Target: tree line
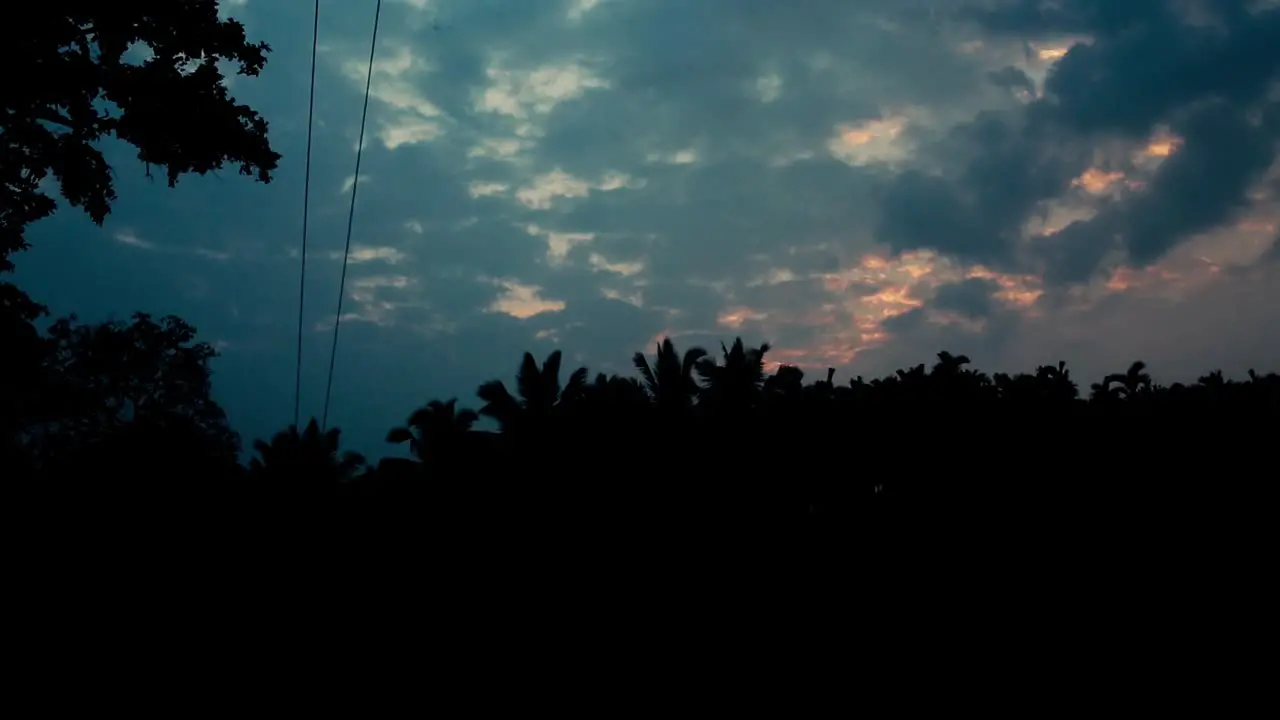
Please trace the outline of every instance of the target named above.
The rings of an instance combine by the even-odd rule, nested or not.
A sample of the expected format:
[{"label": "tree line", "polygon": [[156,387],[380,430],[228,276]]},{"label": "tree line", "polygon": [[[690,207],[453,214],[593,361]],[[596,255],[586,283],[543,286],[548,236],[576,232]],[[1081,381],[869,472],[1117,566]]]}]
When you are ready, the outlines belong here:
[{"label": "tree line", "polygon": [[[1275,373],[1228,379],[1215,371],[1190,384],[1156,384],[1141,363],[1082,387],[1062,362],[1015,374],[979,372],[965,356],[949,354],[881,378],[835,382],[833,371],[815,379],[788,365],[766,373],[768,346],[722,345],[716,354],[663,341],[653,356],[635,355],[635,375],[591,375],[584,367],[565,373],[559,351],[541,359],[525,354],[510,385],[497,379],[480,387],[471,406],[452,398],[427,402],[386,435],[412,457],[371,462],[342,448],[340,430],[307,423],[252,442],[252,459],[243,463],[241,440],[211,395],[212,348],[182,319],[139,314],[128,320],[85,325],[72,316],[45,325],[46,310],[11,283],[0,283],[0,465],[9,491],[79,499],[91,512],[116,518],[123,508],[187,508],[172,516],[227,515],[258,507],[295,516],[317,508],[376,508],[376,517],[402,511],[494,523],[534,517],[544,525],[587,517],[605,532],[642,523],[711,526],[710,517],[773,527],[838,525],[897,497],[951,498],[1098,499],[1139,491],[1152,498],[1180,492],[1231,495],[1273,477],[1266,454],[1276,426],[1280,381]],[[143,172],[161,171],[171,187],[189,173],[206,174],[229,166],[259,182],[270,182],[280,159],[269,143],[267,121],[229,94],[222,67],[252,78],[262,72],[271,48],[247,39],[243,25],[221,14],[216,0],[173,2],[45,3],[0,30],[0,56],[12,70],[0,84],[0,273],[13,271],[12,257],[28,247],[27,228],[55,211],[57,196],[102,225],[116,198],[112,169],[97,144],[113,137],[134,147]],[[497,423],[496,433],[475,429],[481,415]]]},{"label": "tree line", "polygon": [[[1154,382],[1141,361],[1081,389],[1064,362],[1017,374],[981,372],[964,356],[941,351],[931,365],[919,364],[880,378],[834,382],[834,368],[812,382],[800,368],[785,365],[766,371],[768,344],[750,348],[739,339],[713,353],[663,340],[652,355],[634,354],[634,375],[591,374],[585,366],[566,372],[558,349],[541,361],[526,352],[510,384],[496,379],[479,386],[473,408],[453,398],[425,402],[385,437],[409,456],[372,463],[342,447],[340,428],[321,429],[315,420],[253,441],[250,461],[241,463],[241,441],[212,395],[212,348],[182,319],[138,314],[131,320],[86,325],[65,317],[37,331],[38,307],[8,317],[3,421],[6,474],[87,492],[179,494],[217,492],[240,503],[461,501],[470,494],[523,507],[629,503],[648,512],[705,513],[728,507],[800,518],[839,515],[876,498],[918,494],[1114,492],[1155,482],[1168,490],[1202,484],[1220,490],[1259,472],[1265,440],[1280,415],[1280,375],[1269,372],[1232,380],[1215,370],[1191,384]],[[476,429],[481,416],[494,420],[496,432]]]}]

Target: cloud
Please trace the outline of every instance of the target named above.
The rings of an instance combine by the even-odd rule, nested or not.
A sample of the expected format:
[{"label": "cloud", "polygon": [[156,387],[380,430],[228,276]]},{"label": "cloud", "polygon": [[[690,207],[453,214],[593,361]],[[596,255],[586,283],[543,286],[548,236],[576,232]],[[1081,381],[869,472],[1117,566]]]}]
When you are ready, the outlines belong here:
[{"label": "cloud", "polygon": [[444,123],[448,120],[440,109],[426,97],[419,84],[433,69],[410,46],[397,44],[385,49],[375,58],[372,77],[369,76],[369,64],[367,59],[349,58],[343,65],[343,70],[349,81],[362,90],[368,82],[371,101],[376,101],[385,105],[386,111],[377,117],[377,136],[388,150],[433,141],[445,133]]},{"label": "cloud", "polygon": [[501,313],[520,319],[527,319],[545,313],[561,312],[566,306],[563,301],[548,299],[541,296],[542,288],[538,286],[523,284],[515,280],[503,279],[493,281],[504,290],[489,307],[489,311]]},{"label": "cloud", "polygon": [[[349,194],[356,184],[357,180],[355,175],[349,175],[344,180],[338,194],[342,195]],[[359,178],[360,185],[364,185],[372,181],[372,176],[361,174]]]},{"label": "cloud", "polygon": [[249,4],[249,0],[223,0],[218,7],[218,11],[219,17],[225,19],[229,17],[234,17],[231,13],[238,13]]},{"label": "cloud", "polygon": [[[388,246],[372,246],[354,245],[346,256],[349,264],[358,264],[379,261],[392,265],[403,263],[408,259],[408,255],[399,248]],[[345,256],[343,252],[336,251],[329,254],[331,259],[340,260]]]},{"label": "cloud", "polygon": [[534,177],[528,185],[517,190],[516,199],[530,209],[541,210],[551,209],[556,198],[587,198],[593,190],[607,192],[623,189],[637,189],[645,187],[645,180],[634,178],[625,173],[614,171],[608,172],[595,184],[569,174],[557,168],[550,172]]},{"label": "cloud", "polygon": [[571,21],[581,21],[594,9],[601,4],[601,0],[570,0],[568,4],[567,18]]},{"label": "cloud", "polygon": [[833,157],[852,165],[864,165],[874,163],[896,164],[906,160],[913,150],[899,139],[909,122],[907,116],[897,115],[853,124],[842,123],[836,126],[835,133],[828,141],[828,148]]},{"label": "cloud", "polygon": [[698,154],[696,148],[686,148],[670,153],[664,153],[652,152],[648,154],[646,158],[648,162],[657,162],[675,165],[683,165],[696,163],[698,159]]},{"label": "cloud", "polygon": [[477,99],[476,110],[490,112],[520,120],[549,113],[560,103],[578,98],[590,90],[607,88],[609,84],[575,60],[559,65],[550,65],[524,70],[511,70],[492,66],[486,71],[491,84],[482,91]]},{"label": "cloud", "polygon": [[114,234],[114,239],[122,245],[143,249],[152,250],[157,248],[154,244],[139,237],[135,234],[125,229]]},{"label": "cloud", "polygon": [[473,198],[488,197],[505,194],[509,189],[507,184],[493,182],[473,181],[469,186],[469,192]]}]

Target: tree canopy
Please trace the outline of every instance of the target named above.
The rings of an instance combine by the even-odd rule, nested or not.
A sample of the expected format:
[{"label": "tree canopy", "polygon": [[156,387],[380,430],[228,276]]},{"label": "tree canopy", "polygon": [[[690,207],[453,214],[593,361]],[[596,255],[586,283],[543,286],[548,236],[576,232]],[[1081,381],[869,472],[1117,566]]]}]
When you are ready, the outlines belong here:
[{"label": "tree canopy", "polygon": [[195,340],[195,329],[178,317],[155,318],[139,312],[130,322],[114,321],[97,324],[78,324],[74,317],[59,319],[48,328],[22,381],[24,404],[4,403],[9,425],[18,432],[16,442],[27,449],[25,455],[41,474],[71,481],[73,476],[119,473],[132,478],[155,477],[225,479],[236,472],[240,442],[221,407],[212,399],[210,362],[217,354],[210,344]]},{"label": "tree canopy", "polygon": [[122,0],[107,3],[77,0],[31,4],[0,29],[0,65],[7,69],[0,81],[0,271],[11,269],[10,255],[25,248],[25,227],[52,214],[57,207],[49,179],[69,205],[83,209],[94,222],[102,224],[116,198],[112,172],[97,143],[112,136],[133,146],[149,174],[153,166],[163,171],[171,187],[186,173],[204,174],[230,165],[262,182],[269,182],[280,158],[267,139],[267,122],[253,109],[234,100],[224,83],[223,66],[228,64],[240,75],[257,76],[265,66],[269,46],[249,41],[240,22],[219,17],[217,0]]}]

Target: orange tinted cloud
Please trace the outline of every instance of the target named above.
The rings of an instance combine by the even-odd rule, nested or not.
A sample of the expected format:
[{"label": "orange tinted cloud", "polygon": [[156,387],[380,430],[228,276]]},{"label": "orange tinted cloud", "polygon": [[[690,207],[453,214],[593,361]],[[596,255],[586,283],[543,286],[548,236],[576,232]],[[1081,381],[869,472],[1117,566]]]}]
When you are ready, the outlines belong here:
[{"label": "orange tinted cloud", "polygon": [[1108,172],[1098,168],[1090,168],[1072,181],[1072,187],[1079,187],[1092,194],[1102,194],[1106,192],[1125,177],[1124,173],[1117,171]]},{"label": "orange tinted cloud", "polygon": [[1167,131],[1162,131],[1155,134],[1148,142],[1142,152],[1149,157],[1164,158],[1173,154],[1183,145],[1183,139]]},{"label": "orange tinted cloud", "polygon": [[875,163],[892,163],[905,159],[911,150],[898,141],[909,121],[905,115],[895,115],[881,119],[873,120],[858,124],[842,124],[836,126],[834,135],[828,142],[828,150],[835,158],[852,165],[865,165]]},{"label": "orange tinted cloud", "polygon": [[966,273],[966,278],[981,278],[990,280],[996,284],[999,289],[995,292],[995,298],[1007,305],[1016,308],[1030,308],[1043,294],[1038,278],[1028,275],[1019,275],[998,273],[981,266],[975,266]]},{"label": "orange tinted cloud", "polygon": [[744,307],[737,307],[720,314],[716,322],[722,327],[733,329],[741,328],[743,324],[749,321],[762,321],[768,318],[768,314]]},{"label": "orange tinted cloud", "polygon": [[522,284],[512,280],[499,280],[494,283],[503,288],[504,292],[488,307],[490,311],[506,314],[519,319],[526,319],[543,313],[563,311],[566,305],[563,301],[546,299],[540,296],[541,287]]},{"label": "orange tinted cloud", "polygon": [[1106,288],[1112,291],[1126,291],[1145,288],[1164,282],[1171,282],[1181,279],[1181,274],[1167,268],[1158,265],[1139,269],[1122,266],[1115,268],[1105,283]]}]

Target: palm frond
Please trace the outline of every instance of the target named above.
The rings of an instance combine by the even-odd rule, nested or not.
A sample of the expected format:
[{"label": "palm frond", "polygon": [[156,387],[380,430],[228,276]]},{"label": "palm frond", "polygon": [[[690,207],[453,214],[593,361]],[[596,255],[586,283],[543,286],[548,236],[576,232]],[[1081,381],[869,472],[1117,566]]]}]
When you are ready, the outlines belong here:
[{"label": "palm frond", "polygon": [[479,415],[475,410],[469,409],[459,410],[454,419],[454,423],[456,428],[461,431],[469,431],[475,423],[479,421]]},{"label": "palm frond", "polygon": [[692,375],[698,362],[710,354],[703,348],[695,346],[687,350],[684,355],[681,367],[682,374],[687,377]]},{"label": "palm frond", "polygon": [[390,430],[386,437],[386,442],[393,444],[413,443],[414,439],[413,432],[407,427],[395,427]]},{"label": "palm frond", "polygon": [[433,411],[427,406],[415,410],[408,418],[408,426],[416,428],[423,428],[428,426],[432,423]]},{"label": "palm frond", "polygon": [[560,394],[561,398],[567,398],[571,399],[575,398],[580,394],[587,384],[588,370],[586,367],[580,367],[570,375],[563,389]]},{"label": "palm frond", "polygon": [[650,365],[644,353],[637,351],[633,356],[633,365],[639,373],[647,390],[652,397],[656,398],[658,394],[658,382]]},{"label": "palm frond", "polygon": [[526,404],[537,403],[542,381],[542,371],[531,353],[526,352],[523,357],[521,365],[517,375],[517,396]]}]

